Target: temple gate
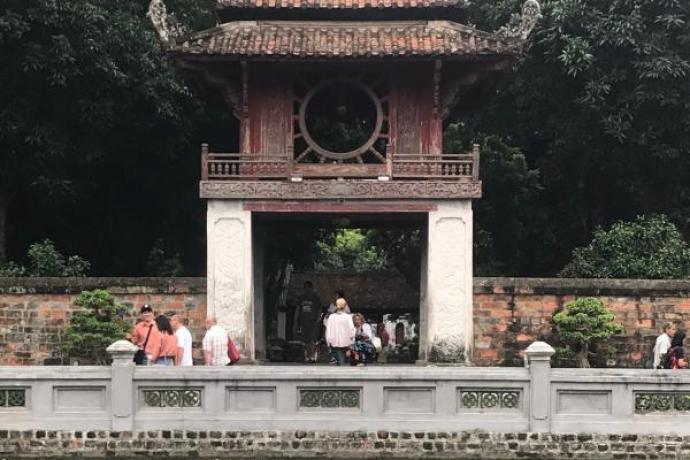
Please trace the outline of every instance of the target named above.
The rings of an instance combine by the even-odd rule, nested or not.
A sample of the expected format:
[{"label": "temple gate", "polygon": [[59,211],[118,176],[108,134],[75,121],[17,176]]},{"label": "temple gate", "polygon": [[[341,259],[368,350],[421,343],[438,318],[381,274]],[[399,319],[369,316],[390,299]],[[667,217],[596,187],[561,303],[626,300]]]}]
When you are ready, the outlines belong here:
[{"label": "temple gate", "polygon": [[442,152],[443,121],[455,112],[475,109],[527,36],[540,12],[537,2],[529,0],[508,26],[495,33],[485,33],[463,23],[468,20],[464,0],[389,0],[374,2],[367,0],[218,0],[217,12],[220,26],[182,38],[174,37],[161,0],[153,0],[150,14],[167,48],[197,87],[213,90],[214,97],[222,97],[240,122],[239,152],[217,152],[209,145],[202,146],[200,196],[207,200],[208,284],[208,309],[240,345],[248,358],[263,359],[262,243],[253,232],[253,216],[286,213],[354,216],[423,215],[425,232],[422,258],[419,361],[468,364],[473,341],[472,290],[472,200],[481,197],[478,145],[467,152]]}]

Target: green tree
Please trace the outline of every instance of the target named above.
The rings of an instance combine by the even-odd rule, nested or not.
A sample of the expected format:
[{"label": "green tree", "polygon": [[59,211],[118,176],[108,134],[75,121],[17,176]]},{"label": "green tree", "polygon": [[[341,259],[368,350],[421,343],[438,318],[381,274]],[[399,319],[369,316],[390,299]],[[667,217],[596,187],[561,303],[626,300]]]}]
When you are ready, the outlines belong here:
[{"label": "green tree", "polygon": [[471,142],[478,142],[480,146],[480,169],[483,186],[483,197],[473,203],[475,220],[474,231],[474,269],[477,276],[486,276],[512,274],[533,274],[534,267],[531,261],[553,242],[548,229],[548,219],[540,207],[539,197],[541,190],[539,171],[531,167],[521,149],[509,146],[497,136],[485,136],[472,130],[467,124],[456,123],[448,126],[444,136],[444,151],[448,153],[468,150]]},{"label": "green tree", "polygon": [[615,316],[603,304],[601,300],[593,298],[580,298],[565,304],[564,310],[555,314],[553,318],[554,332],[559,342],[563,344],[572,352],[576,354],[579,367],[590,367],[589,359],[591,350],[603,341],[614,335],[622,333],[624,329],[622,325],[614,322]]},{"label": "green tree", "polygon": [[675,278],[690,278],[690,249],[675,225],[664,215],[648,217],[638,216],[634,222],[619,222],[611,226],[609,230],[599,229],[595,231],[593,240],[586,246],[574,250],[572,260],[559,274],[568,277],[603,278],[647,278],[652,279]]},{"label": "green tree", "polygon": [[58,250],[50,239],[45,240],[31,244],[28,250],[29,265],[28,269],[21,265],[15,262],[10,262],[6,264],[0,265],[0,276],[16,277],[20,276],[43,277],[77,277],[86,276],[91,264],[81,257],[75,255],[66,257]]},{"label": "green tree", "polygon": [[117,304],[109,293],[103,290],[83,291],[77,298],[74,304],[84,309],[73,314],[64,333],[63,350],[70,358],[78,358],[80,363],[89,364],[105,364],[109,362],[109,357],[105,349],[116,340],[123,340],[131,325],[123,319],[128,310],[122,305]]},{"label": "green tree", "polygon": [[[202,233],[194,221],[203,208],[192,191],[198,180],[198,158],[195,154],[205,117],[204,107],[195,102],[160,43],[146,15],[149,0],[6,0],[0,10],[0,82],[0,233],[6,228],[10,235],[0,234],[0,242],[11,250],[37,238],[36,229],[52,234],[61,245],[72,245],[91,259],[100,271],[143,271],[147,250],[153,246],[154,236],[166,230],[166,237],[191,244],[198,240],[189,237],[190,229]],[[212,24],[212,0],[200,0],[193,2],[173,1],[178,17],[199,27]]]},{"label": "green tree", "polygon": [[[672,217],[687,235],[690,229],[690,140],[690,3],[679,0],[543,0],[543,19],[532,34],[523,54],[497,90],[497,94],[481,113],[468,120],[481,132],[499,135],[506,144],[521,148],[530,166],[539,170],[541,191],[535,204],[549,216],[543,250],[521,255],[540,272],[552,273],[565,264],[573,247],[583,244],[595,227],[640,214],[666,213]],[[473,20],[483,28],[494,29],[506,22],[511,12],[518,11],[521,0],[478,0],[473,2]],[[482,171],[488,193],[489,172]],[[493,235],[494,244],[500,244],[504,236]]]},{"label": "green tree", "polygon": [[366,232],[359,229],[344,229],[333,232],[327,232],[322,239],[316,242],[317,253],[314,264],[316,269],[329,270],[337,270],[341,269],[358,271],[383,269],[386,265],[386,259],[382,251],[372,244]]}]

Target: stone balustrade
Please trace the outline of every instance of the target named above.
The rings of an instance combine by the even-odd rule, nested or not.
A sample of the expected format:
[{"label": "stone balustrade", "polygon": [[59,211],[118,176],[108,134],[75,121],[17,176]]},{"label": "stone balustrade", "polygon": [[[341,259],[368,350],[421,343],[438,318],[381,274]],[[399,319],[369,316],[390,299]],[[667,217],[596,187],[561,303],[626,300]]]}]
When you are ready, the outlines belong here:
[{"label": "stone balustrade", "polygon": [[238,366],[218,368],[135,367],[132,362],[134,346],[121,340],[107,348],[113,359],[112,366],[0,367],[0,416],[4,430],[216,430],[392,430],[449,431],[484,430],[491,432],[690,434],[690,374],[682,371],[607,369],[551,369],[550,361],[553,349],[544,342],[536,342],[525,351],[530,366],[522,368],[485,368],[430,366],[373,366],[364,368],[308,366]]}]

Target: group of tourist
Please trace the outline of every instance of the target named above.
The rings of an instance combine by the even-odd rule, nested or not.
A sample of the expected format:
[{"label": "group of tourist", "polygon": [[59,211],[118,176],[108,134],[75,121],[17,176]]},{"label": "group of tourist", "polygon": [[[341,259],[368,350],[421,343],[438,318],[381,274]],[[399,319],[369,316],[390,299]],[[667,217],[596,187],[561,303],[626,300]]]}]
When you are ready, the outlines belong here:
[{"label": "group of tourist", "polygon": [[[192,347],[192,335],[179,316],[175,315],[169,318],[165,315],[155,316],[152,308],[148,305],[144,305],[140,311],[140,316],[128,338],[139,349],[134,358],[136,364],[141,365],[174,366],[193,366]],[[231,364],[231,355],[228,351],[235,348],[225,329],[218,325],[214,317],[207,317],[206,322],[207,331],[202,342],[205,364],[211,366],[223,366]]]},{"label": "group of tourist", "polygon": [[327,310],[322,311],[320,300],[314,292],[312,283],[308,281],[304,283],[303,292],[299,299],[295,312],[293,324],[293,337],[304,342],[305,362],[316,362],[319,342],[323,339],[330,348],[333,363],[341,366],[348,362],[353,365],[358,365],[362,366],[375,360],[377,351],[380,347],[381,341],[375,336],[372,326],[365,321],[364,316],[360,313],[353,314],[342,290],[335,290],[336,298]]},{"label": "group of tourist", "polygon": [[684,342],[686,335],[684,332],[678,330],[676,326],[672,323],[666,323],[663,328],[663,332],[656,340],[653,352],[653,369],[687,369],[689,365],[688,360],[685,356],[684,351]]}]

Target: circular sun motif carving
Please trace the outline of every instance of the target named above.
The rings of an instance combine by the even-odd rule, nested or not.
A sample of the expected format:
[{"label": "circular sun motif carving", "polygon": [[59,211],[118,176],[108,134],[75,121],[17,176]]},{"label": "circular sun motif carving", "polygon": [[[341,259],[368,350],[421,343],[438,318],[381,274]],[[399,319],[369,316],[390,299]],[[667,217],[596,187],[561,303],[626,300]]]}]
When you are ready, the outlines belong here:
[{"label": "circular sun motif carving", "polygon": [[387,96],[380,82],[367,82],[367,78],[339,78],[325,79],[312,83],[301,80],[302,94],[296,91],[295,110],[295,161],[304,163],[327,162],[346,163],[385,163],[386,145],[388,137]]}]

